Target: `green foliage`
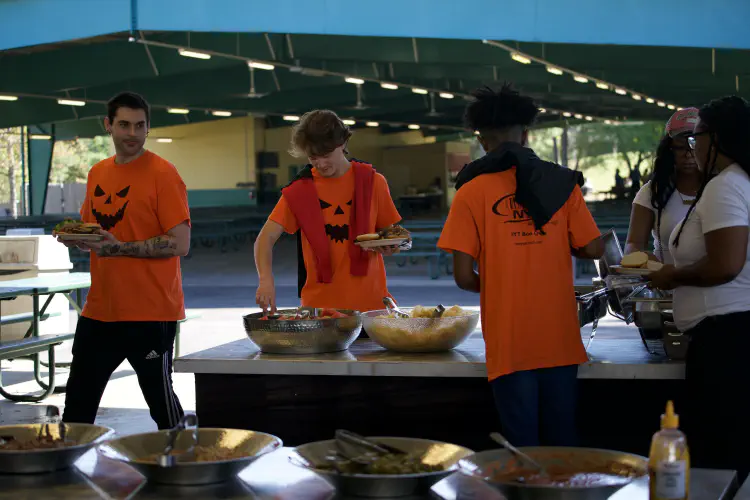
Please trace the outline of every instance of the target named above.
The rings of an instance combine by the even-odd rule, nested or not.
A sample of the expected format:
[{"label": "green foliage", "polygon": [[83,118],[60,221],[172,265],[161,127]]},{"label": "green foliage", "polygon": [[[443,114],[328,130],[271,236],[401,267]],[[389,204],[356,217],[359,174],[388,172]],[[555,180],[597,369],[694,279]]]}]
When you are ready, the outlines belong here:
[{"label": "green foliage", "polygon": [[[85,182],[90,168],[96,163],[112,155],[112,144],[108,137],[100,136],[89,139],[79,139],[56,142],[54,150],[50,178],[51,183],[66,183]],[[0,203],[9,203],[18,206],[17,202],[20,198],[23,178],[21,152],[21,128],[0,129]],[[28,183],[28,174],[25,179]]]},{"label": "green foliage", "polygon": [[111,142],[107,136],[98,136],[91,139],[77,139],[69,141],[60,141],[55,144],[50,180],[51,183],[66,183],[85,182],[91,167],[98,162],[112,155],[112,147]]},{"label": "green foliage", "polygon": [[[649,166],[663,133],[663,125],[657,122],[631,122],[620,124],[607,124],[598,122],[569,125],[568,132],[568,166],[575,169],[584,170],[603,167],[611,164],[610,160],[613,155],[619,159],[619,163],[629,171],[637,166],[643,170],[645,165]],[[558,161],[562,161],[562,138],[563,130],[560,126],[541,129],[535,129],[531,136],[531,144],[541,157],[550,160],[554,159],[554,140],[557,139]]]}]

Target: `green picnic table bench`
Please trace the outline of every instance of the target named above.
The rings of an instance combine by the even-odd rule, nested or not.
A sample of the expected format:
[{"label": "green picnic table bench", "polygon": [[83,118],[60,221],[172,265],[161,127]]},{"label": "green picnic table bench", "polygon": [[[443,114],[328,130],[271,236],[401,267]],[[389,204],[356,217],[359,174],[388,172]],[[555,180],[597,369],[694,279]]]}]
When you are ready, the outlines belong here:
[{"label": "green picnic table bench", "polygon": [[[28,313],[23,313],[1,316],[0,319],[0,326],[16,324],[25,322],[29,322],[34,320],[34,315],[32,311]],[[62,314],[58,312],[46,313],[40,314],[39,319],[40,321],[44,321],[52,317],[57,317]]]},{"label": "green picnic table bench", "polygon": [[54,348],[64,342],[75,338],[73,333],[36,336],[22,339],[0,342],[0,361],[30,356],[34,356],[38,360],[39,354],[47,350],[49,358],[48,369],[49,383],[45,383],[41,378],[41,370],[39,361],[34,363],[34,374],[36,382],[42,387],[43,393],[36,395],[20,395],[7,393],[3,384],[1,366],[0,370],[0,393],[7,399],[18,402],[38,402],[45,399],[55,391],[55,378],[56,372],[55,353]]},{"label": "green picnic table bench", "polygon": [[[46,276],[42,275],[32,278],[7,281],[0,284],[0,300],[13,300],[21,296],[32,296],[33,312],[10,315],[0,319],[0,324],[10,324],[30,321],[31,325],[23,339],[0,342],[0,361],[27,356],[31,356],[34,362],[34,374],[36,382],[44,391],[40,394],[11,394],[2,386],[2,369],[0,365],[0,395],[11,401],[24,402],[40,402],[55,391],[55,370],[60,365],[55,362],[54,348],[63,342],[75,338],[73,333],[50,335],[39,335],[41,321],[55,314],[45,312],[55,294],[63,294],[78,313],[80,313],[81,290],[90,286],[91,281],[89,273],[70,273],[68,274]],[[45,383],[41,377],[41,353],[46,350],[49,355],[48,365],[49,383]],[[40,306],[40,298],[44,294],[48,299]],[[76,294],[75,301],[71,295]]]}]

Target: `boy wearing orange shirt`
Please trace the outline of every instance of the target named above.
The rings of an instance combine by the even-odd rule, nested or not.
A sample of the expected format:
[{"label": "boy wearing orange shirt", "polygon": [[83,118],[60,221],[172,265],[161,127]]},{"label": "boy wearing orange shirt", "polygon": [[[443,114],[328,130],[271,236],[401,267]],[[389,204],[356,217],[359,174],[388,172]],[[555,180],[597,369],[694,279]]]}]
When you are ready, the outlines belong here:
[{"label": "boy wearing orange shirt", "polygon": [[374,252],[364,251],[353,243],[357,235],[373,233],[397,224],[401,218],[391,198],[386,179],[369,164],[346,158],[346,147],[352,133],[336,114],[327,110],[315,110],[304,115],[292,131],[292,150],[295,155],[309,158],[309,163],[290,184],[282,190],[282,196],[256,240],[254,253],[259,279],[255,302],[265,311],[276,309],[275,285],[272,270],[273,247],[283,232],[298,234],[299,284],[302,305],[308,307],[346,309],[364,311],[383,309],[382,297],[389,296],[383,256],[397,252],[392,248],[380,249]]},{"label": "boy wearing orange shirt", "polygon": [[[580,258],[598,258],[604,253],[599,230],[585,204],[581,190],[583,178],[580,173],[539,159],[527,146],[528,130],[539,112],[532,99],[521,95],[507,85],[498,91],[483,87],[473,93],[474,101],[467,106],[466,121],[470,128],[479,132],[479,140],[487,154],[464,168],[457,178],[457,192],[438,244],[440,248],[453,254],[455,280],[460,288],[479,293],[488,373],[504,435],[516,446],[572,445],[576,443],[575,421],[577,365],[588,360],[581,339],[574,289],[571,253]],[[479,273],[473,268],[477,262]]]},{"label": "boy wearing orange shirt", "polygon": [[174,166],[144,147],[149,128],[149,104],[139,95],[125,91],[109,101],[104,126],[113,139],[116,155],[93,166],[89,174],[81,215],[83,222],[100,225],[104,240],[64,244],[90,252],[91,285],[83,311],[76,328],[71,369],[67,387],[63,420],[67,422],[94,423],[99,403],[110,376],[126,358],[135,371],[151,415],[160,430],[175,427],[184,413],[172,386],[172,353],[177,323],[185,315],[179,258],[188,253],[191,233],[186,187]]}]

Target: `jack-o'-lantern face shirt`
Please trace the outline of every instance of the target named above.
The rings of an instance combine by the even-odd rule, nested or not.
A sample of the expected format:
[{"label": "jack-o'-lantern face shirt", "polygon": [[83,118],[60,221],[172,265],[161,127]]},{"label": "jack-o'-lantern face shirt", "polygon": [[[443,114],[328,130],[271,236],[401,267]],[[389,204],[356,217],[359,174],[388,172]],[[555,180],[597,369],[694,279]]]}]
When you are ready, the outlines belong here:
[{"label": "jack-o'-lantern face shirt", "polygon": [[[85,198],[81,211],[82,221],[89,223],[97,223],[122,242],[143,241],[166,234],[169,230],[190,219],[185,185],[174,166],[148,150],[128,164],[116,164],[113,157],[94,165],[89,174]],[[105,322],[124,321],[176,321],[184,318],[184,304],[179,257],[163,258],[99,257],[92,251],[90,266],[92,283],[83,312],[84,317]]]},{"label": "jack-o'-lantern face shirt", "polygon": [[[355,186],[354,169],[350,169],[343,176],[336,178],[322,177],[313,167],[312,175],[325,225],[325,232],[330,242],[330,255],[333,274],[331,283],[319,283],[312,247],[304,235],[302,243],[303,257],[307,271],[307,279],[302,291],[302,306],[365,311],[383,309],[382,298],[388,295],[384,262],[381,255],[374,255],[370,258],[366,276],[352,276],[349,252],[349,241],[359,235],[352,234],[349,227]],[[381,174],[376,173],[373,180],[373,191],[368,232],[372,233],[399,222],[401,218],[392,200],[387,182]],[[299,230],[299,224],[283,195],[268,218],[282,226],[287,233],[294,234]]]}]

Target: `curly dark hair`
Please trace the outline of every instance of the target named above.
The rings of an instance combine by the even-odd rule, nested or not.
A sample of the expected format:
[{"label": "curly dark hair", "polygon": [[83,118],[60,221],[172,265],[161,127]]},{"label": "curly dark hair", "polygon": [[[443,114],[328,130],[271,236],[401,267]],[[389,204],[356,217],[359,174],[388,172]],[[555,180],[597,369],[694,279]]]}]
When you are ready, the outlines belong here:
[{"label": "curly dark hair", "polygon": [[314,156],[325,156],[340,146],[345,145],[352,135],[351,131],[338,116],[335,112],[328,110],[314,110],[304,114],[292,130],[290,154],[297,157]]},{"label": "curly dark hair", "polygon": [[674,241],[674,245],[678,246],[680,237],[687,221],[704,191],[706,186],[713,177],[718,153],[725,155],[739,165],[750,176],[750,104],[743,98],[736,96],[727,96],[712,101],[700,109],[699,115],[701,122],[705,125],[710,137],[710,145],[704,163],[703,179],[696,197],[680,227]]},{"label": "curly dark hair", "polygon": [[521,95],[518,91],[514,90],[511,83],[505,83],[500,89],[495,90],[487,86],[481,87],[471,92],[473,99],[466,107],[464,119],[467,127],[473,130],[499,130],[515,126],[529,127],[533,124],[539,110],[531,97]]}]

